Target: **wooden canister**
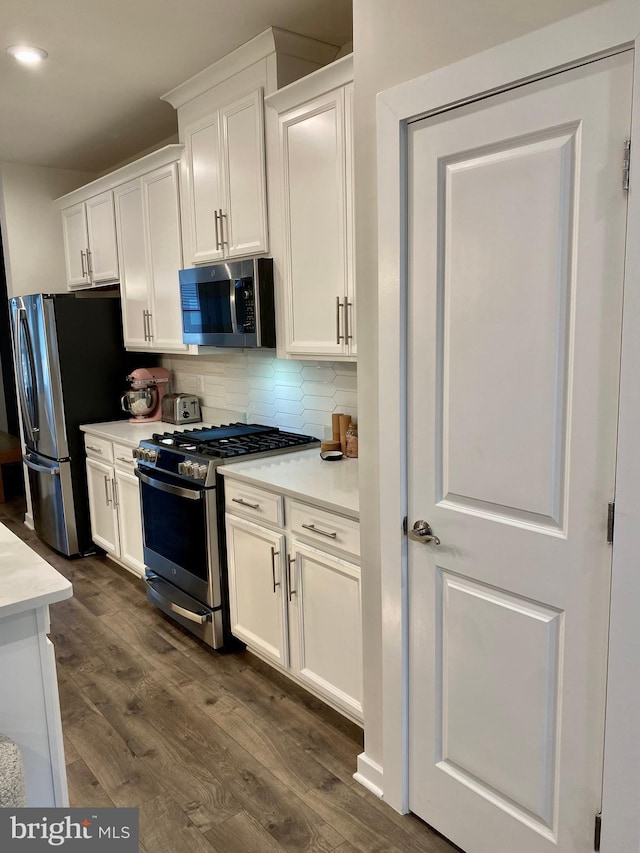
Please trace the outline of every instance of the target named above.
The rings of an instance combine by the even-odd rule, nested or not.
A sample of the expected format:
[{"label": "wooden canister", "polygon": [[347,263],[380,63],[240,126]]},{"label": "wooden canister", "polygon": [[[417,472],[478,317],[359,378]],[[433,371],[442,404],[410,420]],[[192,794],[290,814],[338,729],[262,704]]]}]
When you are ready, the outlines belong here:
[{"label": "wooden canister", "polygon": [[333,441],[340,442],[340,421],[341,413],[333,413],[332,416],[332,437]]}]

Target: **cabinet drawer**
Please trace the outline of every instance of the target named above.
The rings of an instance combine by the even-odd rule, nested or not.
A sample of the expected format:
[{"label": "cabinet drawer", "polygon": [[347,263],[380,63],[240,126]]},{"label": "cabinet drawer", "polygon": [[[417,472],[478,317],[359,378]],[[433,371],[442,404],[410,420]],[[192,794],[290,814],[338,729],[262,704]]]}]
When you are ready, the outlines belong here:
[{"label": "cabinet drawer", "polygon": [[283,500],[281,496],[247,484],[225,477],[225,506],[227,511],[234,514],[239,514],[250,518],[282,527],[284,522],[283,505]]},{"label": "cabinet drawer", "polygon": [[113,460],[116,468],[133,472],[136,467],[136,462],[132,454],[132,449],[129,445],[113,444]]},{"label": "cabinet drawer", "polygon": [[111,463],[113,462],[113,447],[111,442],[102,438],[89,434],[85,434],[85,448],[88,457]]},{"label": "cabinet drawer", "polygon": [[333,548],[358,556],[360,555],[360,545],[359,522],[353,519],[342,517],[331,512],[292,500],[289,505],[288,517],[292,533],[314,542],[317,546]]}]

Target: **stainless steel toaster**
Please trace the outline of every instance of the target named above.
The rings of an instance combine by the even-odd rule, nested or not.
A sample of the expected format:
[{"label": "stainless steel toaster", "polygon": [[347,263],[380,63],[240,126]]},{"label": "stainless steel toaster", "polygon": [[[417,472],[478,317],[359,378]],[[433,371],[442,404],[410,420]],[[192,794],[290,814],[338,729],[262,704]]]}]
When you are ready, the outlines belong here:
[{"label": "stainless steel toaster", "polygon": [[162,421],[174,424],[184,424],[193,422],[197,422],[201,420],[201,412],[199,400],[197,396],[185,393],[172,393],[164,396],[162,400]]}]

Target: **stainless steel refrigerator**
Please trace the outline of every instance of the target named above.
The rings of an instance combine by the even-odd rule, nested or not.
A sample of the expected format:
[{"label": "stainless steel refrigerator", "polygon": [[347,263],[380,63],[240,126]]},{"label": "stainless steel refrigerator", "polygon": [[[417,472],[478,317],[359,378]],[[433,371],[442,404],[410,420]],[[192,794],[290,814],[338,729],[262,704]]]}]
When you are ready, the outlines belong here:
[{"label": "stainless steel refrigerator", "polygon": [[23,459],[27,468],[35,529],[42,540],[61,553],[69,556],[95,552],[90,533],[84,447],[79,424],[121,418],[120,399],[126,380],[130,358],[123,348],[120,298],[87,292],[74,294],[38,294],[10,299],[11,321],[25,452]]}]

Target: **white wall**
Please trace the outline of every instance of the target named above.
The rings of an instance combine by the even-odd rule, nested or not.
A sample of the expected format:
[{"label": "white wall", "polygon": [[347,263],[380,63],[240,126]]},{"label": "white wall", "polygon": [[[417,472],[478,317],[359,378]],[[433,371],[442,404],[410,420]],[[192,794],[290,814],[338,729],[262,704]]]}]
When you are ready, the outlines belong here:
[{"label": "white wall", "polygon": [[213,356],[163,356],[162,364],[173,372],[173,387],[175,391],[197,394],[203,407],[203,419],[208,421],[207,408],[229,411],[229,420],[233,422],[235,413],[246,413],[248,422],[277,426],[285,430],[302,433],[324,439],[331,439],[331,417],[334,412],[348,414],[356,420],[357,378],[355,363],[303,361],[278,359],[271,353],[256,350],[239,353],[230,352]]},{"label": "white wall", "polygon": [[60,212],[52,200],[94,179],[94,175],[89,173],[10,163],[0,163],[0,218],[9,296],[39,292],[57,292],[66,290],[66,281],[61,218]]},{"label": "white wall", "polygon": [[383,615],[381,609],[378,540],[378,495],[380,486],[376,461],[379,438],[377,424],[378,399],[377,390],[377,251],[375,94],[379,92],[598,4],[598,0],[538,0],[534,4],[522,0],[371,0],[353,0],[354,28],[356,239],[356,271],[358,310],[359,382],[360,494],[363,588],[365,690],[364,695],[366,755],[370,761],[382,764],[382,667],[381,660]]}]

